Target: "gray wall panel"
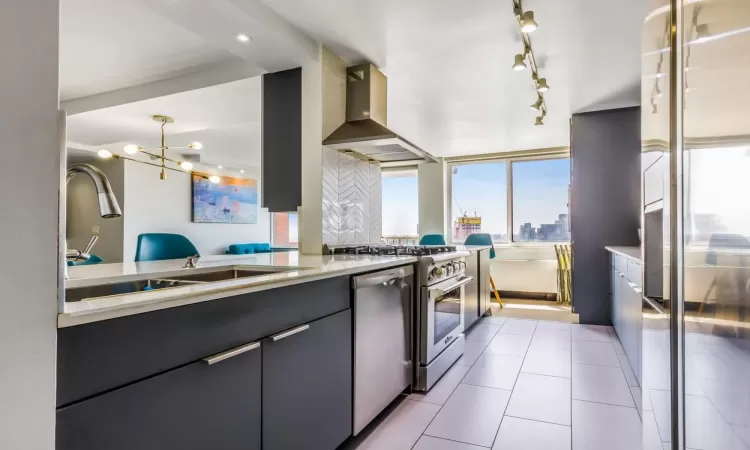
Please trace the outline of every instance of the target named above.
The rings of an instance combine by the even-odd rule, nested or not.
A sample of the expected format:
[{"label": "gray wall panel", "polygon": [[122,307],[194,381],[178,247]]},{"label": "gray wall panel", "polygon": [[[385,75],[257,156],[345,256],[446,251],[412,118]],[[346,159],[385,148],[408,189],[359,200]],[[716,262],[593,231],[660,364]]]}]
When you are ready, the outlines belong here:
[{"label": "gray wall panel", "polygon": [[639,246],[637,230],[640,225],[640,201],[641,193],[640,166],[640,108],[626,108],[573,115],[571,134],[572,184],[571,199],[571,223],[573,266],[573,306],[583,324],[610,325],[609,286],[608,260],[605,246]]}]

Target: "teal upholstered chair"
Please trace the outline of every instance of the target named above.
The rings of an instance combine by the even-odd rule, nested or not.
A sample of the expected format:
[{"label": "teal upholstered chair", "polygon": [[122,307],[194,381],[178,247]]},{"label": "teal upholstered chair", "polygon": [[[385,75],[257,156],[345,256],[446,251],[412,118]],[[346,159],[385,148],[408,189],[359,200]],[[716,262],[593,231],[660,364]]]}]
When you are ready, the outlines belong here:
[{"label": "teal upholstered chair", "polygon": [[418,245],[446,245],[446,242],[444,236],[440,234],[429,234],[422,236]]},{"label": "teal upholstered chair", "polygon": [[191,241],[184,236],[179,234],[159,233],[146,233],[138,235],[137,247],[135,257],[135,262],[175,259],[179,259],[199,254],[197,248],[193,245]]},{"label": "teal upholstered chair", "polygon": [[231,244],[225,254],[239,255],[246,254],[252,254],[267,253],[291,251],[298,250],[295,248],[283,248],[271,247],[269,243],[250,243],[246,244]]},{"label": "teal upholstered chair", "polygon": [[103,262],[102,258],[96,255],[90,255],[90,256],[88,260],[76,261],[67,261],[67,265],[70,266],[77,266],[90,265],[99,264]]},{"label": "teal upholstered chair", "polygon": [[[496,255],[493,242],[490,234],[484,233],[475,233],[470,235],[465,239],[464,245],[487,245],[491,246],[490,252],[489,256],[490,260],[494,259]],[[490,282],[494,296],[501,307],[503,307],[503,304],[501,300],[495,284],[490,273]]]}]

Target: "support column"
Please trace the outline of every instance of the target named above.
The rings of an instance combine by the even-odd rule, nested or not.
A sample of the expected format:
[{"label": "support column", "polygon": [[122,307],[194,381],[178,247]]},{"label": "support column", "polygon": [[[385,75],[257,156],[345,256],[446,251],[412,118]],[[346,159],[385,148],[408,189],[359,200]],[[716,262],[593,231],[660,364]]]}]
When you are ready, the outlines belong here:
[{"label": "support column", "polygon": [[419,230],[420,237],[427,234],[443,234],[448,242],[451,237],[450,222],[450,195],[448,187],[447,170],[447,165],[442,158],[436,163],[423,163],[418,166]]},{"label": "support column", "polygon": [[63,144],[59,140],[58,118],[59,0],[0,1],[0,59],[5,61],[0,89],[0,134],[3,146],[3,162],[0,166],[0,202],[2,209],[0,216],[0,246],[5,254],[0,271],[0,285],[2,289],[0,324],[0,446],[3,450],[53,449],[55,444],[56,323],[59,273],[62,267],[58,245]]}]

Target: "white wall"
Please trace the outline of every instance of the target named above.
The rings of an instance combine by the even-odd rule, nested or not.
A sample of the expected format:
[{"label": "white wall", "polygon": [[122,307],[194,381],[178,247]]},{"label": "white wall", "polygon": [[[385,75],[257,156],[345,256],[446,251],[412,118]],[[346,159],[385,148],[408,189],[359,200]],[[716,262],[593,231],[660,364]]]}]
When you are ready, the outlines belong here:
[{"label": "white wall", "polygon": [[499,290],[511,291],[557,293],[557,263],[553,246],[496,246],[496,257],[491,263],[491,274]]},{"label": "white wall", "polygon": [[57,0],[0,1],[0,60],[5,61],[0,88],[0,127],[3,161],[0,167],[0,202],[3,208],[0,217],[0,244],[5,255],[0,272],[0,284],[2,288],[0,323],[0,448],[4,450],[53,450],[55,434],[56,330],[58,279],[61,262],[58,250],[59,209],[61,180],[61,157],[65,150],[61,148],[58,130],[58,60],[59,4]]},{"label": "white wall", "polygon": [[[92,226],[99,226],[100,237],[92,251],[92,253],[102,258],[105,263],[115,263],[123,261],[123,217],[105,219],[100,216],[95,187],[92,182],[86,175],[78,174],[67,184],[66,195],[66,240],[69,248],[82,250],[88,242],[92,234]],[[79,163],[86,163],[91,164],[100,169],[108,179],[123,213],[127,210],[124,200],[124,160],[115,159],[103,160],[91,152],[80,150],[68,149],[68,164]]]},{"label": "white wall", "polygon": [[[202,255],[223,254],[231,243],[270,242],[270,222],[268,210],[259,207],[258,224],[205,224],[192,222],[192,195],[191,178],[188,173],[167,171],[167,180],[159,180],[159,168],[135,162],[125,161],[125,199],[123,243],[123,257],[125,261],[134,261],[137,238],[140,233],[161,232],[182,234],[192,241]],[[259,170],[255,173],[247,172],[248,177],[260,181]],[[259,182],[259,196],[261,187]]]}]

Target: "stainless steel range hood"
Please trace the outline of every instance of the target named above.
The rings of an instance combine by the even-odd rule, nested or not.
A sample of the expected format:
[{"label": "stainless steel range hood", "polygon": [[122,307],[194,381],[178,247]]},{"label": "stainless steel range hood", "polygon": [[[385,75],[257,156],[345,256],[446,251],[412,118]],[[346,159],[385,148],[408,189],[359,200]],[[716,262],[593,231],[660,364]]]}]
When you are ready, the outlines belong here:
[{"label": "stainless steel range hood", "polygon": [[387,128],[387,80],[384,74],[371,64],[363,64],[347,68],[346,107],[346,122],[323,141],[323,145],[333,149],[345,152],[364,160],[381,163],[385,165],[402,165],[438,161],[432,155]]}]

